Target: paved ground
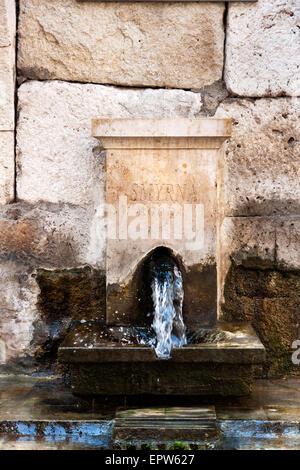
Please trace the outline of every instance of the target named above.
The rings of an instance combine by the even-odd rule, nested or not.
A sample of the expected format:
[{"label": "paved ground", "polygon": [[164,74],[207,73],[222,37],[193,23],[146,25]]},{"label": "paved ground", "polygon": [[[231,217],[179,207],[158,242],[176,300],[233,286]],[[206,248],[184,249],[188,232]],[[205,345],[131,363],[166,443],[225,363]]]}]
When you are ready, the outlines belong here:
[{"label": "paved ground", "polygon": [[36,378],[21,376],[0,376],[0,449],[78,449],[109,448],[112,444],[112,435],[116,411],[122,409],[141,408],[157,406],[177,406],[194,407],[214,405],[221,438],[218,443],[213,443],[211,447],[230,449],[300,449],[300,376],[277,380],[257,380],[251,396],[242,398],[218,398],[196,399],[186,398],[171,400],[167,397],[155,399],[151,398],[144,398],[138,402],[132,399],[118,401],[110,399],[99,402],[80,399],[73,396],[69,390],[57,379],[51,377]]}]

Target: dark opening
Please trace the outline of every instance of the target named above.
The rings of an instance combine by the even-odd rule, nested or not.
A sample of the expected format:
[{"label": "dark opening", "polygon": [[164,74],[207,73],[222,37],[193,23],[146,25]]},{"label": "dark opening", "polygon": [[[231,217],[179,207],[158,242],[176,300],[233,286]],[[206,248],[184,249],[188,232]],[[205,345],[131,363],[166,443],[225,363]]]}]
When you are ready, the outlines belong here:
[{"label": "dark opening", "polygon": [[151,286],[154,274],[155,273],[163,278],[168,270],[175,266],[181,271],[183,278],[183,286],[184,284],[184,272],[182,262],[169,248],[160,246],[155,249],[147,255],[147,256],[141,263],[139,271],[138,293],[139,309],[141,314],[147,319],[146,323],[150,325],[152,322],[152,315],[154,308],[152,297],[152,291]]}]

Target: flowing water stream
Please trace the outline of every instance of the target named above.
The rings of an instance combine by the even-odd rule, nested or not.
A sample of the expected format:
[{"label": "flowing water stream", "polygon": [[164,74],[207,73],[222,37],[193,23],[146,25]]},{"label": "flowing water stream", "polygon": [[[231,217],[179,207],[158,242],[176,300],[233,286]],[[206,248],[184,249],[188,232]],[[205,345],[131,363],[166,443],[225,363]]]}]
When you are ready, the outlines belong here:
[{"label": "flowing water stream", "polygon": [[179,269],[175,266],[167,262],[158,265],[153,268],[153,276],[151,285],[152,291],[152,298],[154,307],[152,327],[156,335],[155,346],[155,350],[158,357],[163,359],[170,357],[171,351],[173,347],[180,347],[186,344],[185,326],[183,321],[182,310],[184,294],[183,288],[182,275]]}]

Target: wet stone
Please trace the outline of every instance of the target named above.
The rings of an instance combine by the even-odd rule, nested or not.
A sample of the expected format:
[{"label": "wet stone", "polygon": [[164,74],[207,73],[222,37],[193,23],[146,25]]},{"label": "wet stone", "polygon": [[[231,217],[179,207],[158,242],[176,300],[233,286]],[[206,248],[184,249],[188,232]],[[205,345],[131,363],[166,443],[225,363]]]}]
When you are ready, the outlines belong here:
[{"label": "wet stone", "polygon": [[[72,396],[71,392],[63,383],[52,377],[1,376],[0,377],[0,390],[10,401],[0,406],[0,450],[19,449],[45,450],[56,449],[114,449],[127,448],[127,444],[134,445],[139,449],[157,449],[172,448],[185,445],[185,449],[209,449],[213,447],[219,449],[300,449],[300,417],[298,411],[300,407],[300,396],[299,377],[290,377],[284,380],[259,380],[255,382],[252,395],[243,397],[201,397],[201,404],[198,396],[188,400],[184,397],[173,399],[168,396],[155,400],[143,397],[142,404],[128,399],[125,406],[124,401],[117,403],[112,398],[100,401],[94,400],[85,400]],[[172,424],[185,431],[164,445],[155,438],[152,445],[143,439],[153,423],[168,423],[168,429],[173,432]],[[210,436],[204,436],[207,440],[204,445],[192,444],[185,422],[188,422],[198,438],[205,425],[212,431],[214,421],[219,431],[217,443],[213,432]],[[113,427],[116,423],[116,430],[129,429],[133,441],[128,443],[127,434],[121,446],[113,442]],[[139,433],[143,423],[147,424]],[[213,416],[215,407],[217,419]]]},{"label": "wet stone", "polygon": [[240,324],[218,323],[215,329],[188,330],[187,333],[190,343],[180,348],[173,348],[171,357],[167,359],[159,359],[155,353],[154,347],[144,343],[150,331],[145,328],[111,327],[88,322],[74,328],[59,349],[59,360],[69,365],[72,390],[75,394],[86,396],[137,395],[232,395],[246,395],[250,393],[256,367],[264,361],[265,350],[249,324]]},{"label": "wet stone", "polygon": [[218,431],[215,410],[214,406],[208,407],[193,408],[183,407],[155,408],[128,410],[117,412],[115,422],[113,439],[114,437],[114,442],[123,446],[129,443],[139,446],[146,444],[154,445],[158,442],[165,444],[175,441],[185,442],[189,444],[193,443],[202,444],[217,441],[219,436]]}]

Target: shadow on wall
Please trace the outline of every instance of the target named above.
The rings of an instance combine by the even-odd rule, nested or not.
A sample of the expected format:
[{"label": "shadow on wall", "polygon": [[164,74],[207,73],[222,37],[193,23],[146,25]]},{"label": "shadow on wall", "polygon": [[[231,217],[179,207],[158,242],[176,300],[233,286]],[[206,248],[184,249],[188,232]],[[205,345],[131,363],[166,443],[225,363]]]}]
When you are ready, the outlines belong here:
[{"label": "shadow on wall", "polygon": [[105,320],[105,275],[100,271],[93,269],[88,266],[81,268],[76,268],[68,270],[57,270],[53,271],[41,269],[38,270],[36,279],[40,289],[38,308],[40,315],[34,325],[34,332],[32,342],[33,347],[37,349],[36,356],[36,360],[39,366],[48,369],[52,369],[56,363],[57,350],[60,344],[69,330],[75,322],[91,320],[103,323]]}]

